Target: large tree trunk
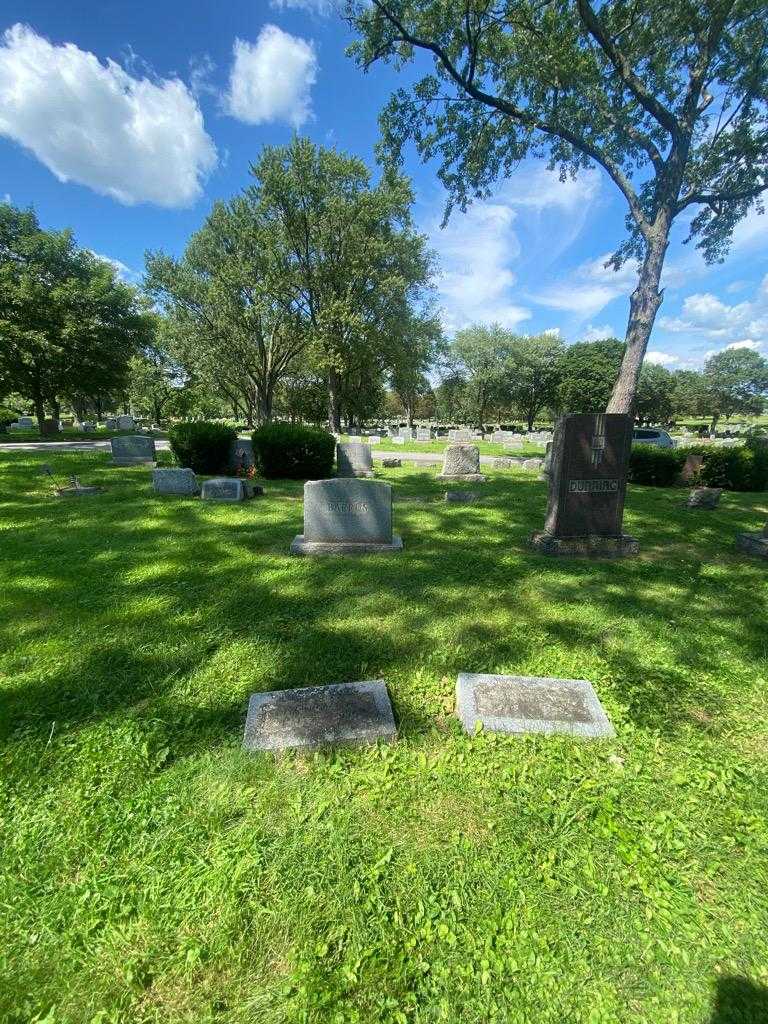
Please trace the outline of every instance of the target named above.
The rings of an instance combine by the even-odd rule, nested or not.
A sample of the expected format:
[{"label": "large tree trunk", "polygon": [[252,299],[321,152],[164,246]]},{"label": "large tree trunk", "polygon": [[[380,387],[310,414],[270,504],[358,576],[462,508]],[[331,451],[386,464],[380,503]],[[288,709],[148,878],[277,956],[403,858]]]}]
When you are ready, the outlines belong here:
[{"label": "large tree trunk", "polygon": [[630,298],[630,309],[626,337],[626,349],[615,385],[606,409],[610,413],[624,413],[632,415],[641,367],[656,315],[663,298],[659,285],[668,242],[668,225],[648,246],[641,268],[637,285]]},{"label": "large tree trunk", "polygon": [[259,422],[264,423],[270,422],[272,418],[273,398],[273,392],[271,386],[266,386],[259,394],[259,404],[258,408]]},{"label": "large tree trunk", "polygon": [[341,416],[339,392],[339,376],[337,371],[332,366],[328,373],[328,427],[331,432],[341,433]]}]

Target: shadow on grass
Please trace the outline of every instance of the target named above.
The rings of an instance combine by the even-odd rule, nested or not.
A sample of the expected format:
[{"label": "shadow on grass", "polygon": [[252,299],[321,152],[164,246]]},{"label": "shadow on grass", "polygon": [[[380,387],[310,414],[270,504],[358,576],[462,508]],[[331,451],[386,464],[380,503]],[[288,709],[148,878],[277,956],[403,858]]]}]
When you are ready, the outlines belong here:
[{"label": "shadow on grass", "polygon": [[[674,732],[710,665],[713,642],[755,660],[767,654],[757,582],[765,570],[746,562],[732,550],[735,532],[758,526],[768,499],[762,495],[725,495],[720,510],[690,512],[683,508],[684,492],[631,487],[626,528],[641,541],[641,557],[615,562],[554,560],[527,550],[527,535],[544,521],[545,484],[526,472],[491,473],[476,506],[450,506],[440,500],[445,487],[431,472],[402,470],[385,475],[396,487],[395,527],[404,537],[405,551],[396,557],[296,559],[286,553],[302,522],[301,483],[267,481],[267,497],[241,506],[219,506],[181,498],[156,498],[147,469],[114,470],[103,456],[60,456],[63,474],[74,472],[109,489],[101,497],[65,503],[48,495],[38,469],[45,458],[25,455],[1,463],[0,530],[9,577],[4,586],[0,640],[7,652],[5,728],[91,721],[145,705],[183,708],[184,731],[222,736],[241,726],[248,692],[365,678],[396,677],[424,663],[437,672],[512,670],[551,643],[559,649],[595,651],[636,725]],[[663,665],[652,665],[621,636],[628,622],[645,624],[672,652]],[[411,694],[392,694],[406,735],[431,729],[435,716]],[[64,626],[66,657],[58,650],[43,674],[30,661],[30,648],[46,663],[48,637]],[[674,622],[701,613],[710,647],[701,646]],[[190,700],[178,681],[205,670],[210,665],[210,686]],[[245,645],[242,666],[225,664],[217,678],[217,655],[234,643]],[[499,618],[526,628],[499,629]],[[581,613],[586,606],[595,612],[588,622]]]},{"label": "shadow on grass", "polygon": [[718,980],[713,1011],[709,1024],[766,1024],[768,1020],[768,988],[741,977],[726,977]]}]

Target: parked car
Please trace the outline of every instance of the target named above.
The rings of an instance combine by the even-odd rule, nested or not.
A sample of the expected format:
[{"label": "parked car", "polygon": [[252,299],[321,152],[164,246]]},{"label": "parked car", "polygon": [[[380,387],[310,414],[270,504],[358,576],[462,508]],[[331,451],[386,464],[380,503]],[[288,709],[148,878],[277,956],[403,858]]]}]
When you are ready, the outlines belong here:
[{"label": "parked car", "polygon": [[646,428],[635,428],[633,431],[633,444],[638,443],[653,445],[666,448],[671,448],[675,446],[675,442],[667,431],[657,428]]}]

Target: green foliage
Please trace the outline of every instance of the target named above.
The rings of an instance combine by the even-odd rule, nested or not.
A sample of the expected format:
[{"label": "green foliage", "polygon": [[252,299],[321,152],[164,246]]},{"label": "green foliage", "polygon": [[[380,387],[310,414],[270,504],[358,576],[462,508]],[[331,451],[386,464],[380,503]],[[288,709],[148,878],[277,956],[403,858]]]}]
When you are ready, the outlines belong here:
[{"label": "green foliage", "polygon": [[628,480],[633,483],[661,487],[669,487],[675,485],[681,469],[685,461],[685,456],[681,449],[663,448],[659,446],[644,444],[633,444],[630,456]]},{"label": "green foliage", "polygon": [[329,477],[333,467],[335,451],[335,440],[332,435],[324,431],[303,426],[283,423],[264,424],[253,433],[254,458],[260,474],[268,479],[280,478],[293,479],[321,479]]},{"label": "green foliage", "polygon": [[515,336],[509,358],[507,391],[511,405],[525,420],[529,430],[533,429],[534,421],[545,408],[553,408],[557,402],[558,389],[562,380],[565,346],[558,336],[550,334],[531,336]]},{"label": "green foliage", "polygon": [[713,426],[722,415],[729,416],[738,413],[750,415],[760,414],[763,410],[768,392],[768,360],[752,349],[726,349],[711,356],[705,364],[704,373],[712,398]]},{"label": "green foliage", "polygon": [[214,475],[227,472],[233,445],[237,437],[237,432],[232,428],[218,423],[199,421],[174,424],[168,432],[170,446],[180,466],[192,469],[195,473]]},{"label": "green foliage", "polygon": [[0,431],[4,431],[8,425],[14,422],[18,419],[18,415],[10,409],[1,405],[0,406]]},{"label": "green foliage", "polygon": [[705,457],[700,476],[701,483],[707,486],[724,488],[733,491],[764,491],[768,485],[768,449],[762,446],[748,444],[741,446],[717,446],[709,445],[701,446],[695,450]]},{"label": "green foliage", "polygon": [[672,400],[675,415],[691,417],[711,417],[714,411],[714,405],[710,381],[702,372],[691,370],[680,370],[673,373],[674,388]]},{"label": "green foliage", "polygon": [[674,408],[675,380],[674,375],[662,366],[654,364],[644,363],[641,369],[635,403],[635,415],[640,423],[653,424],[662,424],[668,422],[672,415]]},{"label": "green foliage", "polygon": [[503,400],[514,338],[514,334],[497,324],[486,325],[476,324],[457,332],[449,350],[454,372],[466,382],[464,400],[472,420],[480,427],[485,423],[487,413],[491,404]]},{"label": "green foliage", "polygon": [[616,339],[605,339],[592,342],[581,342],[568,346],[565,350],[562,361],[562,378],[558,391],[559,408],[564,413],[594,413],[604,411],[618,374],[624,352],[624,344]]}]

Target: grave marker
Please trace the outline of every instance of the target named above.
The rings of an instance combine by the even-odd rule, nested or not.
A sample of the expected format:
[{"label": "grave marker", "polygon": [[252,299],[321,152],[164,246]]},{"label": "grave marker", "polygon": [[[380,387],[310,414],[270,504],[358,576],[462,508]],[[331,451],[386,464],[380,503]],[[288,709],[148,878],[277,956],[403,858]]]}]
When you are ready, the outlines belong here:
[{"label": "grave marker", "polygon": [[466,731],[473,735],[479,723],[487,731],[515,734],[536,733],[564,733],[586,738],[612,737],[615,732],[591,684],[582,680],[462,673],[457,678],[456,697],[457,713]]},{"label": "grave marker", "polygon": [[191,468],[155,468],[153,472],[153,486],[156,493],[161,494],[195,496],[201,491],[196,476]]},{"label": "grave marker", "polygon": [[341,478],[362,477],[370,477],[374,475],[371,451],[368,445],[361,443],[338,443],[337,448],[337,476]]},{"label": "grave marker", "polygon": [[464,443],[457,443],[448,445],[444,454],[442,472],[437,476],[437,480],[463,480],[475,482],[482,482],[486,479],[480,472],[479,451],[476,445]]},{"label": "grave marker", "polygon": [[380,481],[341,478],[333,480],[309,481],[304,485],[304,533],[295,537],[290,549],[292,554],[305,555],[389,553],[402,551],[402,539],[392,531],[392,489],[390,484]]},{"label": "grave marker", "polygon": [[619,557],[638,553],[637,540],[622,533],[622,527],[628,465],[632,436],[632,419],[624,414],[575,414],[561,417],[557,423],[550,456],[548,505],[544,530],[533,534],[530,542],[540,552],[549,555]]},{"label": "grave marker", "polygon": [[142,435],[119,436],[111,439],[112,462],[116,466],[127,466],[147,464],[154,465],[155,459],[155,443],[152,437]]}]

